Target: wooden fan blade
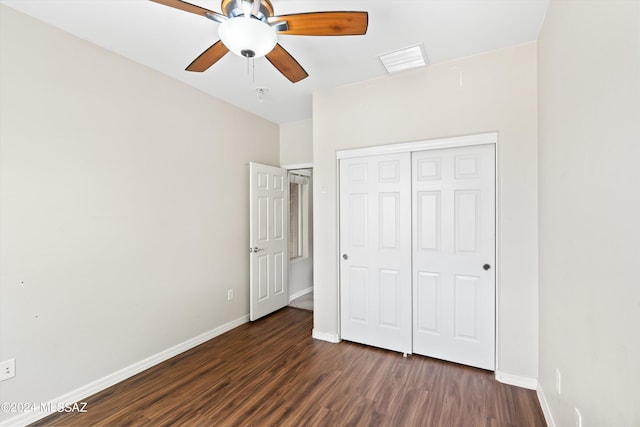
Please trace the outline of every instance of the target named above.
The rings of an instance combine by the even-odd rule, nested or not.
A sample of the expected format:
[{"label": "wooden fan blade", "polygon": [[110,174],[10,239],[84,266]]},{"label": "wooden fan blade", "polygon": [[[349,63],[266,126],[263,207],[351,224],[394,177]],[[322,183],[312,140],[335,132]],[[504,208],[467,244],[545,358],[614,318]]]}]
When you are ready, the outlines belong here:
[{"label": "wooden fan blade", "polygon": [[225,54],[229,52],[228,48],[227,48],[220,40],[207,49],[192,62],[186,69],[187,71],[198,72],[202,72],[206,70],[222,58]]},{"label": "wooden fan blade", "polygon": [[151,0],[151,1],[171,7],[181,10],[199,15],[206,16],[207,14],[214,15],[218,15],[222,17],[222,19],[226,19],[225,16],[213,11],[179,0]]},{"label": "wooden fan blade", "polygon": [[288,15],[276,16],[268,18],[268,23],[273,24],[283,21],[287,21],[288,29],[283,31],[279,31],[280,34],[323,36],[361,35],[366,34],[368,25],[368,12],[313,12]]},{"label": "wooden fan blade", "polygon": [[276,68],[288,79],[293,83],[295,83],[309,76],[307,73],[300,65],[280,44],[277,44],[272,51],[266,55],[266,57],[272,65]]}]

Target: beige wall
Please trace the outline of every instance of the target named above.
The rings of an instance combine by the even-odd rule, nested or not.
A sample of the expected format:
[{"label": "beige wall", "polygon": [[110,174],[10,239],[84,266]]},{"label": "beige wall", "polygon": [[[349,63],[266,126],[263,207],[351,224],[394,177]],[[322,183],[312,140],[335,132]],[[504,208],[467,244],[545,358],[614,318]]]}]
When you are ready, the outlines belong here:
[{"label": "beige wall", "polygon": [[313,163],[313,141],[312,118],[298,121],[280,124],[280,165],[285,166],[307,164]]},{"label": "beige wall", "polygon": [[[0,384],[2,402],[45,402],[141,360],[248,314],[248,162],[252,160],[272,164],[279,164],[279,126],[214,99],[169,78],[0,5],[0,250],[0,360],[16,358],[17,376]],[[228,303],[226,296],[229,288],[235,289],[235,299]]]},{"label": "beige wall", "polygon": [[498,155],[499,247],[497,271],[498,285],[498,370],[504,373],[530,379],[537,379],[537,329],[538,325],[537,282],[537,257],[536,46],[532,43],[396,75],[314,94],[313,116],[314,124],[313,156],[314,164],[314,234],[315,238],[314,267],[315,299],[314,334],[332,336],[339,332],[337,212],[336,150],[493,131],[499,131]]},{"label": "beige wall", "polygon": [[[640,224],[640,32],[640,2],[607,0],[584,2],[551,1],[541,33],[538,48],[539,70],[540,325],[540,387],[556,426],[574,426],[574,406],[581,410],[584,426],[640,426]],[[561,395],[555,389],[555,369],[560,369],[562,381]]]}]

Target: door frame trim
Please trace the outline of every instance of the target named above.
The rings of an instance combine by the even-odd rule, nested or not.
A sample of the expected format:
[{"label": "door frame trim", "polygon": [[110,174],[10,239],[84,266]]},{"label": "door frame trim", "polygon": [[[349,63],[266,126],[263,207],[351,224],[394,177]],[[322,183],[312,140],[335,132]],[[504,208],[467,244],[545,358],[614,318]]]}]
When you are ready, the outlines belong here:
[{"label": "door frame trim", "polygon": [[282,165],[279,167],[287,170],[304,169],[313,169],[313,163],[302,163],[298,164]]},{"label": "door frame trim", "polygon": [[497,132],[436,139],[424,140],[375,146],[337,151],[336,156],[337,160],[358,157],[419,151],[447,148],[451,148],[467,146],[491,144],[497,144],[498,136]]},{"label": "door frame trim", "polygon": [[336,151],[336,177],[337,189],[336,193],[337,219],[338,219],[336,228],[338,247],[335,260],[337,266],[338,298],[338,331],[337,338],[341,341],[340,296],[340,252],[339,248],[340,240],[340,182],[339,163],[341,159],[408,152],[491,144],[495,145],[495,190],[494,220],[495,224],[495,267],[496,271],[495,278],[495,326],[494,354],[495,366],[494,374],[497,378],[500,370],[499,359],[499,318],[500,260],[500,190],[500,169],[498,143],[498,132],[489,132],[484,133],[458,136],[380,145]]}]

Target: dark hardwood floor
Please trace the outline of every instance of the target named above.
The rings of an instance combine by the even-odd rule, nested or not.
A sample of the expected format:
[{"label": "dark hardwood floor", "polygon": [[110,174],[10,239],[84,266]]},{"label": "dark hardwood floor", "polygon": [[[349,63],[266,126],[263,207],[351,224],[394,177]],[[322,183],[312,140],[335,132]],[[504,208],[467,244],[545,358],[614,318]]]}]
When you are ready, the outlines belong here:
[{"label": "dark hardwood floor", "polygon": [[311,339],[312,313],[303,309],[286,308],[257,322],[243,325],[233,330],[86,399],[86,413],[55,414],[37,422],[38,426],[358,426],[488,426],[546,426],[535,392],[499,383],[490,372],[419,356],[404,358],[400,354],[347,342],[333,344]]}]

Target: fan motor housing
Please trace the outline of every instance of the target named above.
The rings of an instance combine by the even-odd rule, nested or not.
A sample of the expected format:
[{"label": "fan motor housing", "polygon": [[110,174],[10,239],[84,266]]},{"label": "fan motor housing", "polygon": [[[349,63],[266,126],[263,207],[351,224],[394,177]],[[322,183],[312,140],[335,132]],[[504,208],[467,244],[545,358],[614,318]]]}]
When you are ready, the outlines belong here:
[{"label": "fan motor housing", "polygon": [[253,9],[254,1],[260,1],[260,7],[257,14],[253,14],[252,16],[262,21],[266,22],[268,17],[274,16],[273,6],[269,0],[256,0],[252,1],[244,0],[222,0],[221,7],[222,11],[227,17],[231,18],[245,15],[244,3],[249,3]]}]

